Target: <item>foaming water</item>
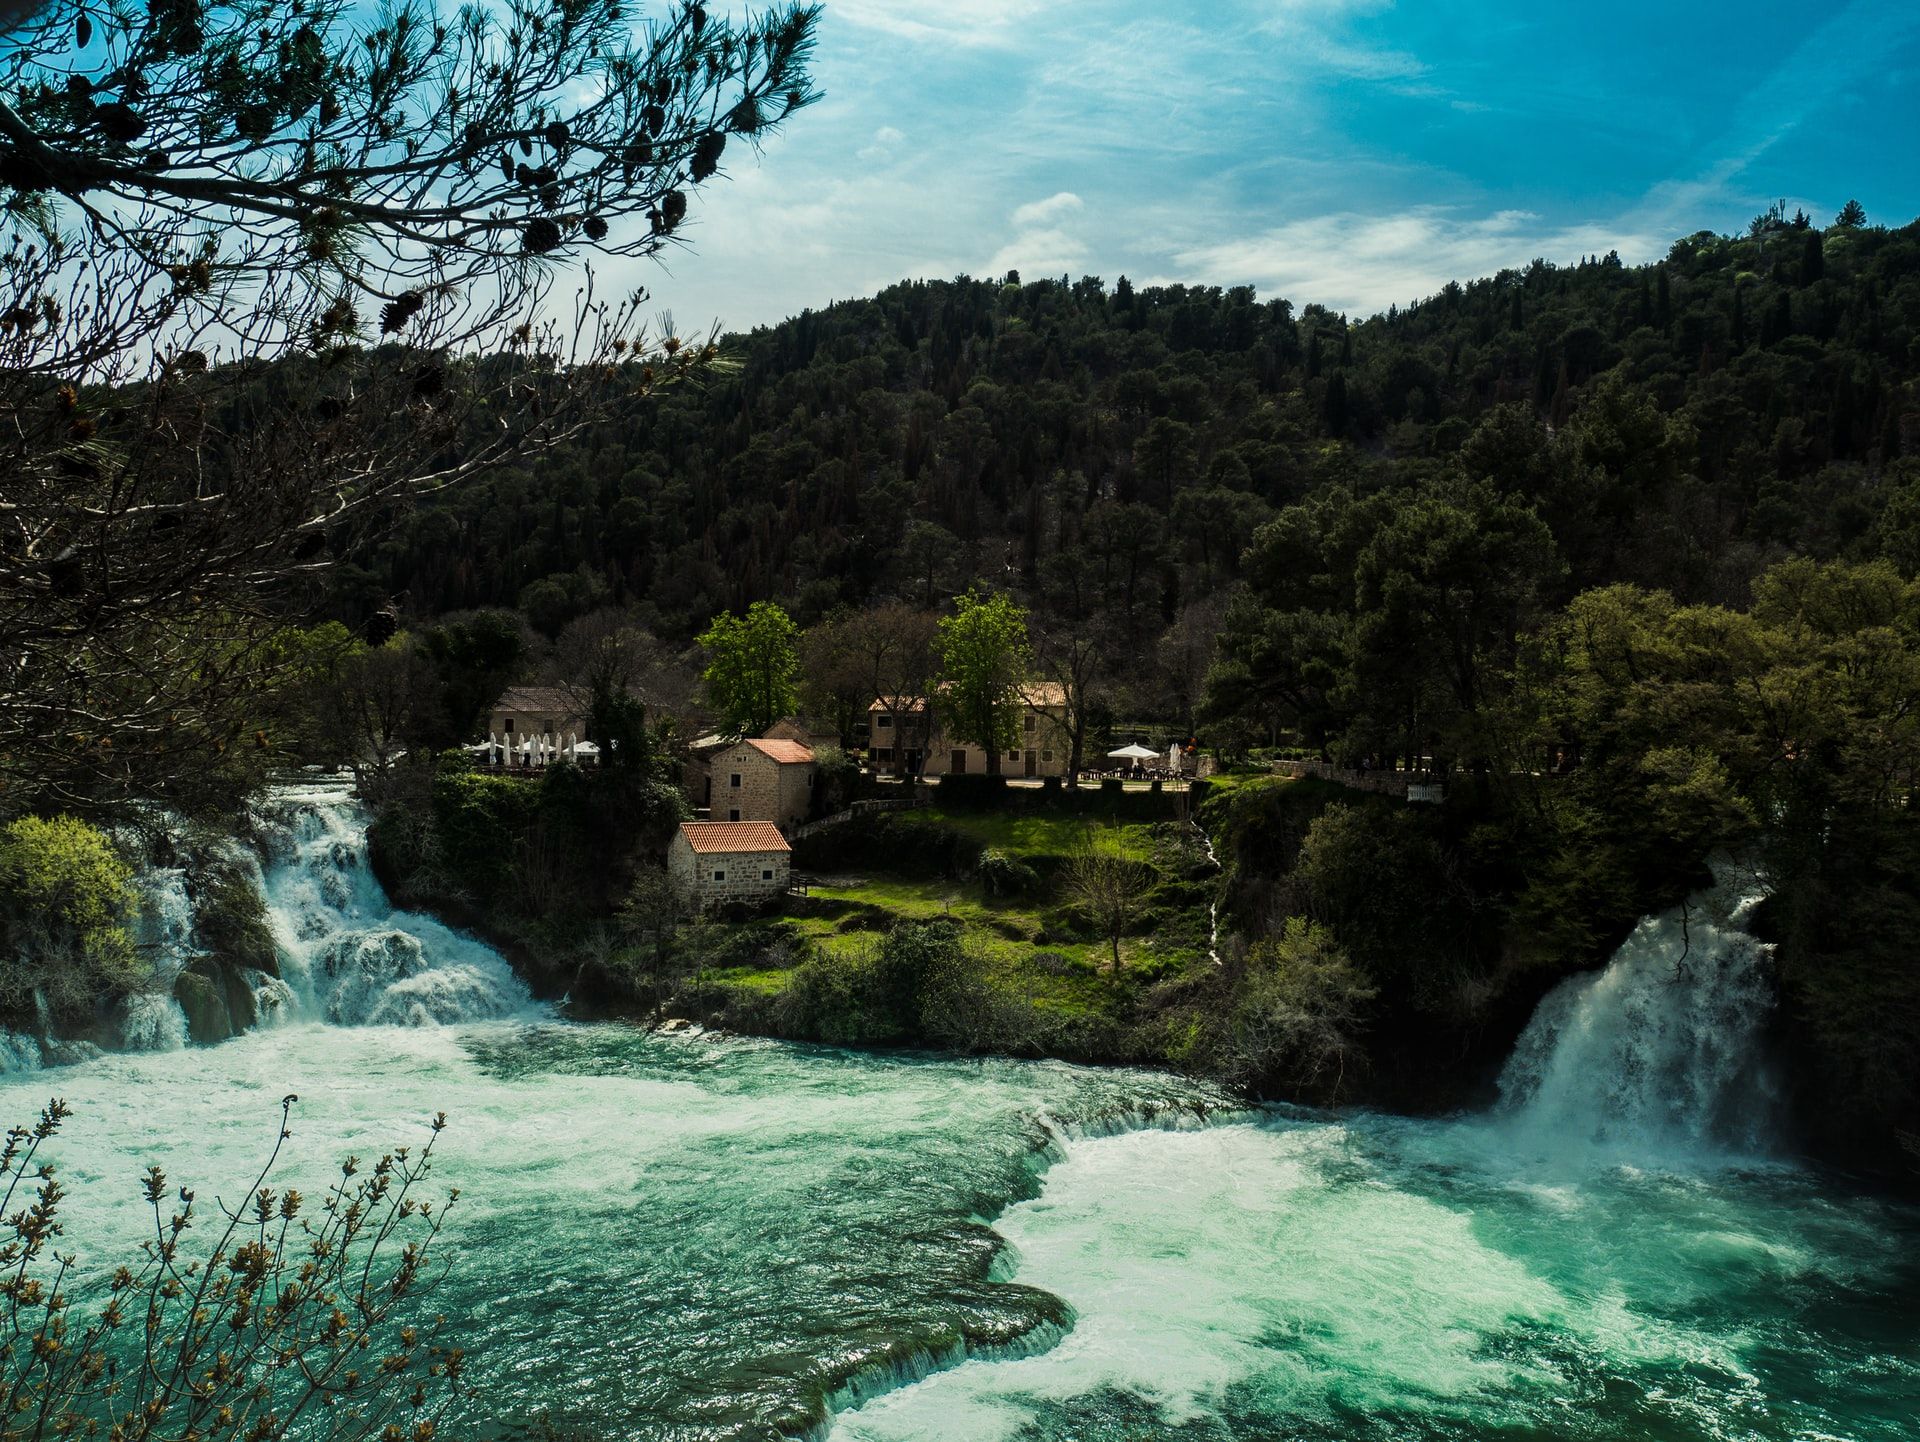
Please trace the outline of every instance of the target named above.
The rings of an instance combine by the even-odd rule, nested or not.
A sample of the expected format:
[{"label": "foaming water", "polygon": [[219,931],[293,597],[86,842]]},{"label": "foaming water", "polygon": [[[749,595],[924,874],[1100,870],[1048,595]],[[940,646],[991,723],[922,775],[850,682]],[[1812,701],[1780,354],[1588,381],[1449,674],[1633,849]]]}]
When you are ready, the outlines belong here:
[{"label": "foaming water", "polygon": [[290,1008],[337,1025],[441,1025],[529,1013],[531,997],[504,959],[484,944],[423,914],[394,909],[368,865],[364,814],[344,781],[278,788],[258,810],[254,821],[267,855],[261,882],[288,989],[271,997],[271,1011],[283,1016]]},{"label": "foaming water", "polygon": [[[301,1094],[285,1181],[316,1192],[328,1159],[418,1140],[428,1112],[447,1110],[438,1177],[463,1191],[450,1242],[460,1261],[432,1305],[452,1317],[483,1386],[485,1422],[510,1423],[549,1410],[584,1437],[691,1439],[821,1435],[833,1412],[971,1356],[1015,1356],[1068,1335],[1074,1314],[1055,1294],[994,1276],[1001,1244],[987,1223],[1013,1199],[1034,1194],[1057,1146],[1057,1127],[1115,1128],[1119,1116],[1194,1117],[1225,1100],[1176,1078],[1028,1063],[875,1057],[741,1040],[654,1038],[634,1028],[505,1022],[384,1030],[299,1023],[186,1053],[111,1056],[61,1078],[74,1115],[56,1144],[73,1199],[65,1238],[100,1266],[99,1238],[138,1245],[138,1165],[160,1164],[174,1181],[233,1199],[274,1134],[281,1095]],[[42,1098],[34,1082],[0,1084],[0,1095],[22,1116]]]},{"label": "foaming water", "polygon": [[1627,1156],[1658,1152],[1688,1156],[1719,1148],[1759,1154],[1772,1142],[1773,1094],[1762,1043],[1774,997],[1770,950],[1744,930],[1760,896],[1730,888],[1694,898],[1686,906],[1642,921],[1605,970],[1568,979],[1543,1001],[1501,1076],[1502,1110],[1520,1145],[1536,1148],[1611,1148]]}]

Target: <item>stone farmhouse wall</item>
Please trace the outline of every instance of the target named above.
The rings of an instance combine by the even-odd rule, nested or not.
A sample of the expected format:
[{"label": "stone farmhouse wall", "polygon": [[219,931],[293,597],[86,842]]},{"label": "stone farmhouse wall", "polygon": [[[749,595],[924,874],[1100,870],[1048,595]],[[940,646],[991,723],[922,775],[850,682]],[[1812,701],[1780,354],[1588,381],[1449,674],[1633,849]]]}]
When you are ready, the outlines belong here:
[{"label": "stone farmhouse wall", "polygon": [[[1019,715],[1016,748],[1001,756],[1001,774],[1013,777],[1065,777],[1071,756],[1070,738],[1062,716],[1056,708],[1025,706]],[[961,743],[950,738],[936,720],[929,726],[923,715],[902,713],[887,730],[872,729],[869,743],[874,746],[889,744],[873,738],[894,734],[913,738],[915,750],[924,727],[929,730],[920,774],[934,778],[956,772],[954,752],[964,752],[964,774],[983,775],[988,772],[986,751],[974,743]],[[899,773],[901,752],[907,749],[896,744],[892,755],[875,763],[886,775]]]},{"label": "stone farmhouse wall", "polygon": [[669,850],[668,869],[675,885],[704,908],[737,904],[758,904],[781,896],[789,887],[791,875],[791,853],[787,851],[697,853],[683,835],[676,837]]},{"label": "stone farmhouse wall", "polygon": [[780,763],[744,741],[715,754],[708,763],[711,783],[708,812],[713,821],[768,821],[787,829],[803,822],[811,811],[813,780],[816,768],[812,764]]}]

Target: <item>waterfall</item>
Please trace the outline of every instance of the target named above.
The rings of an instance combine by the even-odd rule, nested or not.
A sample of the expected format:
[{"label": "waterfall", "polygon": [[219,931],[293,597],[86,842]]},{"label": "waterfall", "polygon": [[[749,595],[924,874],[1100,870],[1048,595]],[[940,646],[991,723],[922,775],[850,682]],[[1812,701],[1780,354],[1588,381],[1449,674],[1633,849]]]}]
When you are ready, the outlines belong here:
[{"label": "waterfall", "polygon": [[1669,912],[1642,920],[1605,969],[1566,980],[1542,1001],[1500,1078],[1505,1123],[1532,1141],[1552,1147],[1605,1147],[1633,1151],[1696,1150],[1707,1146],[1759,1151],[1768,1138],[1774,1095],[1761,1043],[1774,998],[1770,949],[1744,930],[1760,894],[1725,885]]},{"label": "waterfall", "polygon": [[347,783],[328,781],[277,788],[257,810],[254,820],[266,854],[261,884],[288,989],[262,1010],[297,1014],[338,1025],[433,1025],[508,1016],[533,1006],[526,989],[497,952],[425,915],[395,910],[368,865],[364,816]]},{"label": "waterfall", "polygon": [[115,1033],[119,1049],[131,1051],[164,1051],[186,1046],[188,1033],[187,1017],[172,993],[176,980],[195,952],[195,914],[185,871],[178,867],[149,867],[135,878],[140,911],[136,932],[140,954],[147,959],[152,971],[152,987],[124,998],[116,1008]]},{"label": "waterfall", "polygon": [[[101,1023],[100,1037],[121,1051],[169,1051],[188,1045],[191,1027],[178,990],[191,983],[239,1030],[305,1019],[339,1025],[437,1025],[508,1016],[532,1009],[531,997],[504,959],[488,947],[426,916],[395,909],[368,867],[364,814],[345,780],[321,780],[274,788],[249,818],[260,851],[230,841],[217,858],[249,882],[264,904],[281,975],[272,975],[210,951],[200,933],[192,866],[152,865],[138,873],[136,943],[152,974],[142,989],[120,999]],[[0,1031],[0,1073],[27,1071],[100,1054],[92,1043],[62,1038],[43,1004],[38,1032]]]}]

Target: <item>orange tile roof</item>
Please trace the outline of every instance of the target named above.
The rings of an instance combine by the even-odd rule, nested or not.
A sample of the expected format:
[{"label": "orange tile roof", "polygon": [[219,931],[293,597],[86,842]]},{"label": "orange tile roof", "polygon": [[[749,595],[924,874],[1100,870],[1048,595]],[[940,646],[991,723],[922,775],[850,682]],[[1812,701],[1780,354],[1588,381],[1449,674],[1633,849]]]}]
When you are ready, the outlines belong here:
[{"label": "orange tile roof", "polygon": [[747,744],[781,764],[792,764],[811,763],[815,760],[815,754],[809,747],[795,741],[780,739],[748,739]]},{"label": "orange tile roof", "polygon": [[768,821],[751,822],[682,822],[679,828],[696,854],[783,852],[791,849],[776,825]]}]

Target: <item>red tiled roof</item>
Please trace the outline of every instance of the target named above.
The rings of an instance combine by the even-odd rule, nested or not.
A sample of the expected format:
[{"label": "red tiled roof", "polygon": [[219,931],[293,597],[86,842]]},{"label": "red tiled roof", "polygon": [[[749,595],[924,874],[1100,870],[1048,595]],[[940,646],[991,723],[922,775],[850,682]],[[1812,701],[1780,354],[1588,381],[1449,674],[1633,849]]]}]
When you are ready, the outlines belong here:
[{"label": "red tiled roof", "polygon": [[748,739],[746,743],[780,764],[795,764],[812,763],[815,759],[814,751],[799,742],[782,739]]},{"label": "red tiled roof", "polygon": [[696,854],[783,852],[791,850],[777,826],[769,822],[682,822],[679,828]]}]

